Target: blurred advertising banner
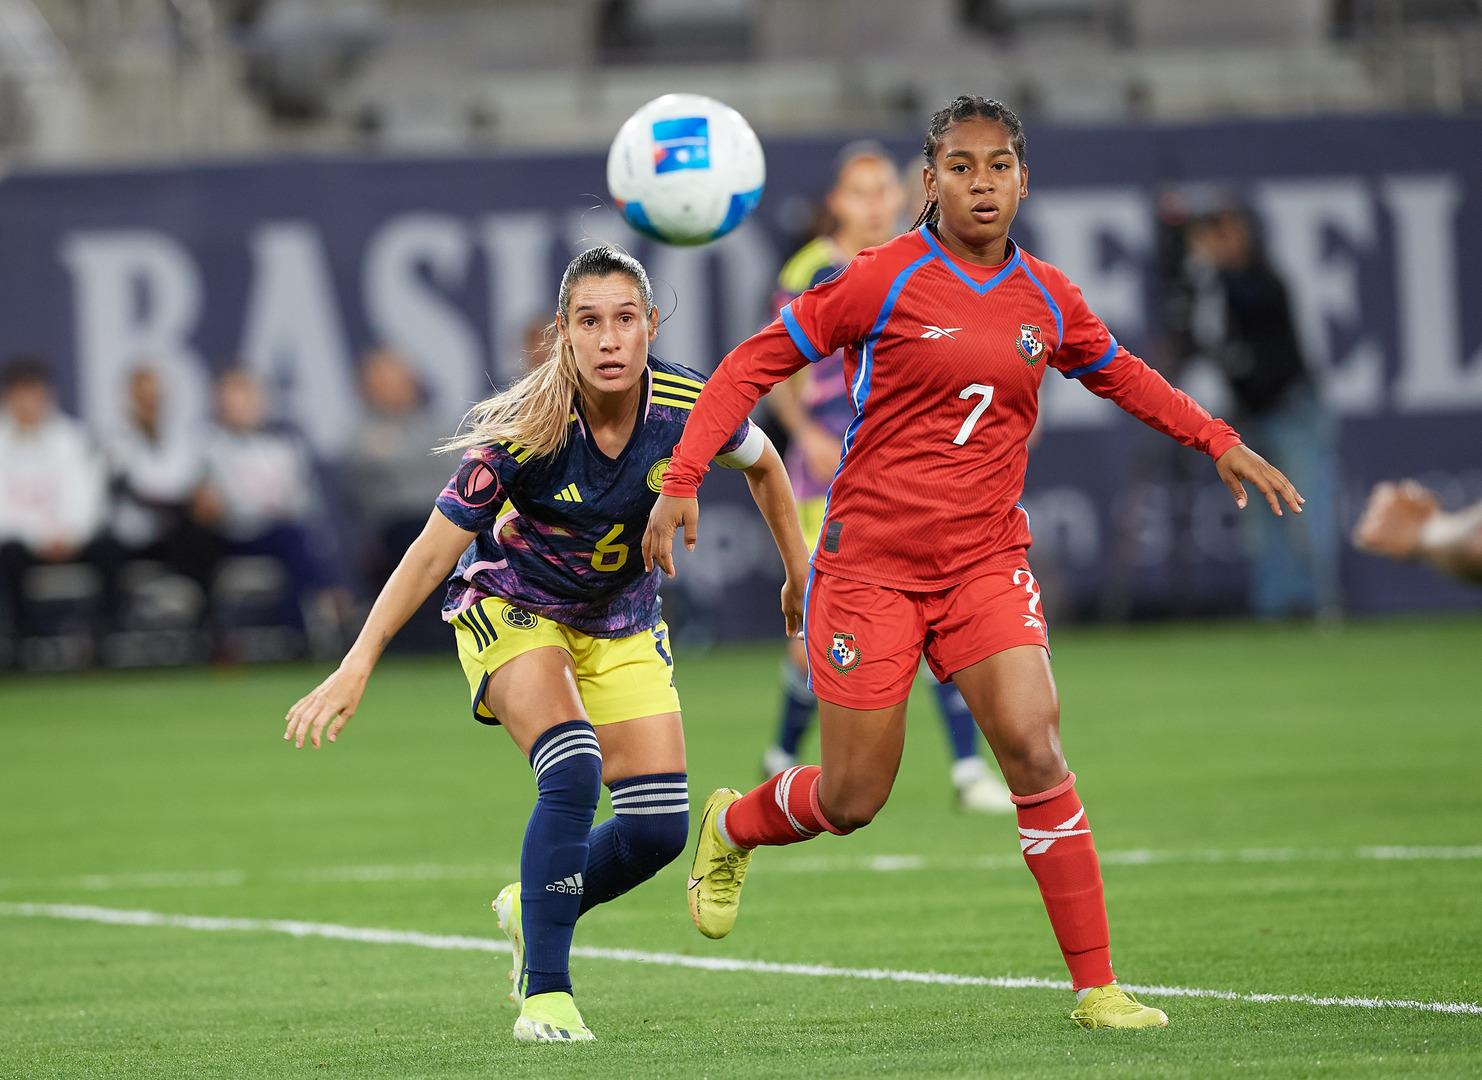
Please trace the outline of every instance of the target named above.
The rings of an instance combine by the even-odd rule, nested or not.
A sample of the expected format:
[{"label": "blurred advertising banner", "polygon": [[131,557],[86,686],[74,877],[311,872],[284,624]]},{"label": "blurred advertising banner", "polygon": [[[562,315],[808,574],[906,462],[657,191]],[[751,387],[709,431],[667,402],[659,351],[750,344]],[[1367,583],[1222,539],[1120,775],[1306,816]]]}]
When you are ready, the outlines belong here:
[{"label": "blurred advertising banner", "polygon": [[[767,190],[757,215],[733,235],[702,249],[665,248],[636,236],[607,206],[600,155],[401,159],[313,159],[113,172],[13,173],[0,182],[0,353],[39,352],[54,363],[64,403],[102,431],[119,422],[125,373],[144,360],[167,372],[175,420],[196,423],[208,415],[211,370],[241,360],[265,378],[279,419],[299,426],[325,460],[342,458],[358,419],[357,357],[375,343],[392,344],[413,362],[450,431],[468,404],[521,371],[521,345],[533,322],[551,318],[561,267],[579,249],[600,239],[619,242],[648,265],[664,321],[654,352],[705,371],[763,321],[780,261],[806,237],[807,207],[822,194],[842,139],[769,141]],[[1013,234],[1029,250],[1066,270],[1121,342],[1221,412],[1221,386],[1197,365],[1174,365],[1163,337],[1160,207],[1171,191],[1190,203],[1237,200],[1250,208],[1288,288],[1302,347],[1340,432],[1340,479],[1329,501],[1345,534],[1375,480],[1418,475],[1453,504],[1482,497],[1482,303],[1482,228],[1482,120],[1390,117],[1178,128],[1030,129],[1030,191]],[[1048,603],[1085,614],[1219,613],[1244,611],[1246,544],[1239,517],[1207,461],[1155,434],[1052,371],[1043,385],[1043,436],[1032,454],[1026,497]],[[708,485],[701,548],[688,558],[672,602],[704,633],[729,638],[773,632],[779,562],[738,477]],[[1345,606],[1351,611],[1478,605],[1482,597],[1425,572],[1344,551],[1341,570]],[[885,140],[911,174],[920,169],[919,141]]]}]

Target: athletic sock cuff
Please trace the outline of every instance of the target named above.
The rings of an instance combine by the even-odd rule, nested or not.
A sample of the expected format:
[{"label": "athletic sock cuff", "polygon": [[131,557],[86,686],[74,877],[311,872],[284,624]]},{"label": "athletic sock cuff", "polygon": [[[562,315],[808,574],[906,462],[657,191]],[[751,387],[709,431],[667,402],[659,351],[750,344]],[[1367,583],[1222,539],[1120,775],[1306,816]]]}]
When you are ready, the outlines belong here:
[{"label": "athletic sock cuff", "polygon": [[1010,795],[1013,804],[1022,807],[1034,806],[1058,797],[1074,787],[1076,778],[1074,772],[1069,772],[1065,779],[1050,789],[1041,792],[1023,796],[1017,795]]},{"label": "athletic sock cuff", "polygon": [[674,772],[638,775],[615,781],[608,786],[614,813],[620,815],[651,816],[668,814],[689,813],[687,772]]},{"label": "athletic sock cuff", "polygon": [[546,730],[535,740],[530,752],[530,761],[538,782],[547,771],[559,763],[580,755],[591,755],[601,760],[601,752],[593,726],[585,719],[564,722]]}]

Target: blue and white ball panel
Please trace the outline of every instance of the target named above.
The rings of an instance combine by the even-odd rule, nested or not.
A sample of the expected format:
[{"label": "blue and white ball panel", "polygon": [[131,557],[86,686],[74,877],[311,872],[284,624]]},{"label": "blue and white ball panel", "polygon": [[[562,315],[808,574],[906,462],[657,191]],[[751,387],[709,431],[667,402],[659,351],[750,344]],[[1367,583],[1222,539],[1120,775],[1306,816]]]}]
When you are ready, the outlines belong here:
[{"label": "blue and white ball panel", "polygon": [[619,209],[625,219],[634,230],[654,240],[671,244],[696,245],[707,243],[723,237],[740,225],[756,209],[765,187],[759,187],[751,191],[732,195],[726,215],[719,226],[709,233],[698,236],[692,239],[680,240],[662,233],[654,226],[641,202],[619,203]]}]

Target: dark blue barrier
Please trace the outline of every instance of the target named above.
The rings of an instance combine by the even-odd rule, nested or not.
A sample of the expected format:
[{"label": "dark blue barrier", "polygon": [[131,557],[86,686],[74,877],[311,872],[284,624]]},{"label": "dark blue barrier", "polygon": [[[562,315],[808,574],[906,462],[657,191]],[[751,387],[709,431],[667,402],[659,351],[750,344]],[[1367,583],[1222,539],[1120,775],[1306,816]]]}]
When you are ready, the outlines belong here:
[{"label": "dark blue barrier", "polygon": [[[397,345],[417,364],[450,428],[467,403],[514,374],[524,328],[551,311],[559,268],[584,241],[615,238],[648,264],[666,317],[655,351],[704,370],[762,321],[777,265],[793,243],[799,207],[824,187],[839,140],[770,140],[768,189],[754,221],[708,249],[665,249],[631,233],[606,206],[602,159],[595,155],[399,160],[303,160],[117,172],[14,173],[0,183],[0,351],[37,350],[54,360],[67,405],[101,428],[118,421],[122,373],[145,357],[170,371],[174,408],[203,417],[210,369],[239,357],[268,377],[279,417],[299,425],[328,460],[342,453],[356,424],[355,357],[376,341]],[[1123,343],[1143,355],[1156,350],[1154,197],[1163,186],[1223,190],[1255,207],[1276,263],[1289,280],[1304,347],[1342,421],[1342,474],[1336,510],[1346,531],[1374,480],[1421,473],[1454,501],[1482,497],[1482,307],[1461,300],[1482,294],[1482,120],[1387,118],[1184,127],[1030,131],[1030,194],[1014,232],[1026,248],[1066,269]],[[1142,436],[1139,425],[1051,373],[1044,392],[1045,437],[1034,453],[1026,496],[1049,577],[1063,604],[1088,612],[1215,612],[1241,609],[1245,580],[1239,527],[1207,461]],[[738,480],[707,486],[707,537],[675,602],[717,638],[767,633],[778,565]],[[1342,572],[1348,608],[1362,611],[1477,604],[1480,596],[1419,570],[1347,553]],[[886,140],[903,161],[919,160],[915,136]]]}]

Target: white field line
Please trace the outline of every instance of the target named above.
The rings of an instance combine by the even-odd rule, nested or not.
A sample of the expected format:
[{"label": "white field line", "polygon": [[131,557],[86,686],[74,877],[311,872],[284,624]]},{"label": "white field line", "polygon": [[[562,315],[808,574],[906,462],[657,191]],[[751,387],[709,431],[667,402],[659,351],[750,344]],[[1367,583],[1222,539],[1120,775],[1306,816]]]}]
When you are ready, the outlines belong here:
[{"label": "white field line", "polygon": [[[78,905],[0,902],[0,916],[54,918],[120,925],[165,927],[209,931],[262,931],[388,945],[405,945],[435,949],[503,953],[511,951],[506,940],[285,920],[269,920],[169,914]],[[573,947],[570,954],[578,958],[654,964],[712,971],[745,972],[977,987],[1071,989],[1070,981],[1026,977],[1000,976],[989,977],[887,969],[853,969],[825,965],[780,963],[716,957],[700,957],[635,950]],[[1123,984],[1127,990],[1151,996],[1208,998],[1259,1003],[1287,1003],[1379,1009],[1399,1009],[1482,1016],[1482,1005],[1472,1003],[1282,994],[1247,993],[1187,987]]]},{"label": "white field line", "polygon": [[[1184,863],[1252,863],[1374,860],[1482,860],[1482,845],[1465,846],[1366,846],[1355,848],[1274,848],[1110,851],[1098,853],[1102,866],[1136,866]],[[503,880],[518,877],[518,867],[512,864],[427,864],[401,865],[352,865],[276,871],[262,876],[262,881],[362,884],[456,880]],[[1012,870],[1024,867],[1020,854],[999,854],[956,858],[902,855],[787,857],[759,861],[753,872],[837,873],[843,871],[882,872],[929,870]],[[102,891],[242,886],[249,878],[244,870],[214,871],[94,874],[42,879],[0,879],[0,892],[50,888]]]}]

